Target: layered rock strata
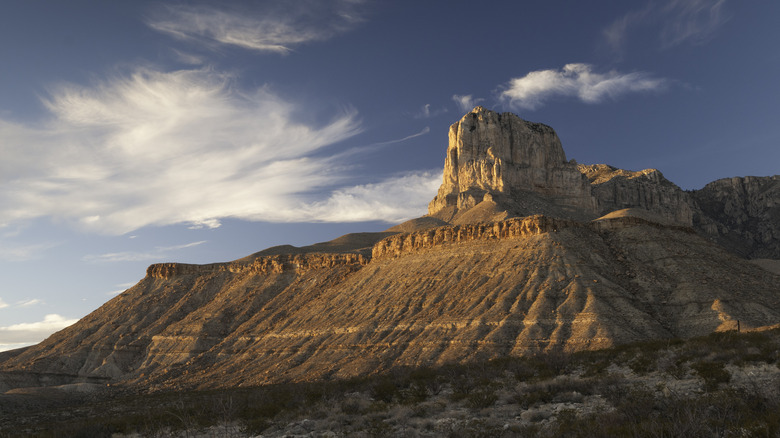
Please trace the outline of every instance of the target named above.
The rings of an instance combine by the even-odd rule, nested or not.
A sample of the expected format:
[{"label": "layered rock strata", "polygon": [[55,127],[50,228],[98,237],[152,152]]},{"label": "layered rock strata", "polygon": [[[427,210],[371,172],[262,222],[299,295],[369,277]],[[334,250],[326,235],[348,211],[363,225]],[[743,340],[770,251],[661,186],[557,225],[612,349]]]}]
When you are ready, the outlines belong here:
[{"label": "layered rock strata", "polygon": [[301,273],[314,269],[325,269],[337,266],[343,266],[353,270],[367,264],[370,258],[359,254],[297,254],[295,255],[278,255],[257,257],[250,261],[238,261],[227,263],[218,263],[203,265],[176,263],[167,263],[153,264],[147,268],[147,276],[154,278],[165,279],[181,275],[226,272],[237,273],[248,272],[258,274],[278,274],[292,270]]},{"label": "layered rock strata", "polygon": [[578,213],[595,213],[595,207],[591,197],[589,183],[572,163],[567,162],[560,140],[552,128],[543,124],[528,122],[510,113],[499,114],[479,106],[449,127],[449,144],[445,159],[443,182],[436,196],[429,205],[429,215],[434,216],[441,213],[451,217],[459,210],[469,209],[486,200],[492,201],[508,198],[521,198],[525,192],[538,194],[562,207]]},{"label": "layered rock strata", "polygon": [[671,223],[692,226],[693,212],[689,195],[664,177],[661,172],[655,169],[647,169],[640,171],[629,171],[602,164],[596,165],[579,165],[578,169],[587,177],[591,185],[591,193],[596,203],[597,209],[600,215],[627,208],[641,208],[653,212]]}]

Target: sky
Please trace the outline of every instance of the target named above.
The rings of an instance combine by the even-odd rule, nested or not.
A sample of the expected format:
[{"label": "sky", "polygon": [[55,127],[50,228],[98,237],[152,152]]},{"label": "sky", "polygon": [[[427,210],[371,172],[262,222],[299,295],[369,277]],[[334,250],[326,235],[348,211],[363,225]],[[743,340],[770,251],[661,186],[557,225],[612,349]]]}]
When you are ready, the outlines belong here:
[{"label": "sky", "polygon": [[135,1],[129,2],[29,0],[3,3],[0,28],[0,351],[32,344],[85,316],[144,277],[147,265],[159,262],[207,263],[233,260],[278,244],[308,245],[358,231],[381,231],[403,220],[424,215],[441,181],[448,127],[477,105],[554,127],[569,158],[585,164],[604,163],[630,170],[656,168],[682,188],[690,191],[722,177],[780,174],[780,25],[780,2],[772,0],[534,1],[281,0],[277,1]]}]

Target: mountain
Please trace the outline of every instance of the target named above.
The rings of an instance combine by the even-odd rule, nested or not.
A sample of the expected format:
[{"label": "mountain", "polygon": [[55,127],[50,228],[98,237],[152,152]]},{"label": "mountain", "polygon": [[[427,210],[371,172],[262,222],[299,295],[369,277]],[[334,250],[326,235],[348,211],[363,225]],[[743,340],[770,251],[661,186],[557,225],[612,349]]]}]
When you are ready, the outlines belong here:
[{"label": "mountain", "polygon": [[[715,331],[754,328],[780,323],[780,275],[771,269],[780,254],[778,177],[719,180],[694,193],[683,191],[656,170],[628,171],[604,165],[587,166],[568,161],[553,128],[477,107],[450,127],[443,182],[426,215],[378,233],[358,233],[306,247],[277,246],[232,262],[197,265],[167,263],[150,266],[144,279],[81,320],[33,347],[0,354],[0,391],[16,387],[45,386],[77,382],[97,382],[148,390],[227,387],[365,375],[403,366],[432,365],[553,350],[572,351],[595,349],[641,340],[699,336]],[[771,259],[754,263],[743,256]]]}]

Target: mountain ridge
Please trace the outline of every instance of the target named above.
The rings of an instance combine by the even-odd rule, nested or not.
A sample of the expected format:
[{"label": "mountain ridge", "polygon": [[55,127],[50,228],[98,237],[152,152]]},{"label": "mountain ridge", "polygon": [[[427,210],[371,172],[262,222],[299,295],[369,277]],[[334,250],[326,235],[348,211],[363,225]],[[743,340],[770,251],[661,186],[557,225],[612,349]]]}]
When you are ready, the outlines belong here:
[{"label": "mountain ridge", "polygon": [[305,247],[282,246],[270,248],[231,262],[200,265],[165,263],[150,266],[144,279],[86,317],[35,346],[0,355],[0,389],[91,381],[147,390],[224,387],[354,376],[387,371],[400,366],[423,366],[553,350],[572,351],[595,349],[641,340],[699,336],[717,331],[766,326],[780,323],[780,276],[738,256],[760,254],[779,259],[776,209],[780,202],[777,177],[733,179],[696,192],[684,192],[656,170],[627,171],[604,165],[583,166],[567,160],[559,140],[551,128],[477,107],[451,127],[442,186],[429,207],[429,214],[377,233],[355,233]]}]

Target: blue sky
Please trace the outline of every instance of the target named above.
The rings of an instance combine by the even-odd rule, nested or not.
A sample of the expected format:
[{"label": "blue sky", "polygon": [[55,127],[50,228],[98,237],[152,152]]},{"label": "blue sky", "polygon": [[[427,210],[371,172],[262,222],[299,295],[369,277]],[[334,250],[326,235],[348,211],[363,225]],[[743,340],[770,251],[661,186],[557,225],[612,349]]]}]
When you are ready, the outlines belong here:
[{"label": "blue sky", "polygon": [[440,182],[448,126],[477,104],[555,127],[569,157],[584,163],[605,163],[632,170],[656,168],[684,189],[695,189],[722,177],[778,174],[780,159],[780,50],[780,2],[719,0],[426,2],[341,0],[256,2],[30,1],[4,3],[0,24],[0,232],[0,350],[35,342],[85,315],[142,278],[148,264],[165,261],[200,263],[232,260],[277,244],[303,245],[328,240],[348,232],[382,230],[405,219],[423,215]]}]

